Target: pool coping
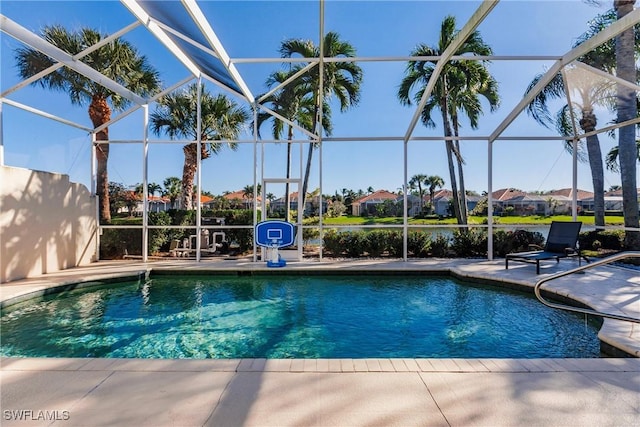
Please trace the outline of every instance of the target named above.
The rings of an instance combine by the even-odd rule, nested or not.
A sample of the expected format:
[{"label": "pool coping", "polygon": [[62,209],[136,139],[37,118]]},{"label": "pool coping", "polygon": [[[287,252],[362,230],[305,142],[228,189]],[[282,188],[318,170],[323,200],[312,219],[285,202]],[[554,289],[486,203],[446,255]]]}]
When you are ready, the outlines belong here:
[{"label": "pool coping", "polygon": [[[91,285],[95,282],[116,281],[149,277],[153,273],[170,274],[178,269],[180,274],[283,274],[287,275],[322,274],[361,274],[365,271],[369,274],[391,274],[449,275],[458,279],[478,281],[483,283],[515,289],[532,291],[536,281],[550,274],[569,269],[573,262],[546,264],[542,274],[538,275],[527,265],[517,265],[505,270],[501,260],[494,261],[461,259],[408,260],[356,260],[292,262],[285,268],[269,268],[263,263],[244,260],[218,260],[213,262],[175,261],[156,261],[145,263],[133,261],[104,261],[64,271],[6,283],[0,284],[0,309],[17,303],[49,293]],[[598,311],[640,318],[640,275],[634,270],[613,266],[601,266],[588,271],[584,274],[561,278],[544,285],[545,295],[573,305],[590,308]],[[632,323],[605,318],[598,334],[602,350],[615,357],[640,357],[640,331]],[[579,277],[580,287],[574,285],[574,278]],[[608,293],[602,293],[603,283],[608,287]],[[122,270],[114,273],[114,269]]]}]

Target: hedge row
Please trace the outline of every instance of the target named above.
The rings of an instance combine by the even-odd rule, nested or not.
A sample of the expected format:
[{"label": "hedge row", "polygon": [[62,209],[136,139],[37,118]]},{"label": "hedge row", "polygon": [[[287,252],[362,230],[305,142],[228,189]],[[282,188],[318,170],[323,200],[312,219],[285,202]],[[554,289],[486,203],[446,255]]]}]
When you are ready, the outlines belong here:
[{"label": "hedge row", "polygon": [[[403,257],[403,233],[398,230],[388,230],[354,231],[338,232],[330,229],[323,237],[324,249],[328,254],[337,257],[379,257],[383,256],[394,257]],[[452,236],[444,234],[436,234],[433,238],[431,233],[416,231],[409,231],[407,237],[407,249],[409,257],[463,257],[486,256],[487,234],[485,230],[475,229],[460,232],[456,230]],[[501,243],[502,248],[513,247],[513,244]]]},{"label": "hedge row", "polygon": [[[341,257],[402,257],[403,245],[402,232],[398,230],[342,231],[330,230],[324,234],[324,249],[328,256]],[[487,257],[488,234],[486,229],[471,229],[461,231],[456,230],[451,234],[433,234],[417,231],[409,231],[407,247],[409,257]],[[496,230],[493,237],[493,256],[504,257],[507,253],[529,250],[531,245],[544,246],[545,238],[541,233],[524,230],[504,231],[506,230]],[[579,243],[581,248],[593,250],[598,248],[617,250],[622,249],[624,233],[620,231],[591,231],[580,234]]]}]

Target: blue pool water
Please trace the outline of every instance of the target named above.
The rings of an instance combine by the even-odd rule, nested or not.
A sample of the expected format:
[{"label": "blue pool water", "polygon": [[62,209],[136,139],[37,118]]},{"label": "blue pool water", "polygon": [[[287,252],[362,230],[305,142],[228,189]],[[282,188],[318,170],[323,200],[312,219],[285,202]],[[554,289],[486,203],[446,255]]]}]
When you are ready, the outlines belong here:
[{"label": "blue pool water", "polygon": [[492,287],[464,284],[447,277],[354,277],[313,276],[309,277],[269,276],[236,277],[216,276],[157,276],[147,283],[113,284],[51,295],[6,309],[0,317],[1,355],[10,356],[149,358],[440,358],[450,357],[477,358],[600,357],[597,326],[574,314],[547,308],[530,295]]}]

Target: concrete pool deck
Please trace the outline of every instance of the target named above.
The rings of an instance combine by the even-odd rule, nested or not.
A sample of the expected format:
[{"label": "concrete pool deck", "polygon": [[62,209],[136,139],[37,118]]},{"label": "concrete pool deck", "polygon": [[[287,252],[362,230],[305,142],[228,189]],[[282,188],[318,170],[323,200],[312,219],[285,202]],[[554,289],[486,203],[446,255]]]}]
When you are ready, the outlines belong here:
[{"label": "concrete pool deck", "polygon": [[[0,362],[1,426],[53,425],[58,426],[352,426],[639,426],[640,418],[640,324],[606,319],[598,337],[607,344],[637,357],[628,358],[572,359],[329,359],[151,360],[125,359],[3,358]],[[545,263],[539,276],[530,264],[515,264],[505,271],[504,260],[428,260],[406,262],[371,260],[290,262],[285,270],[298,274],[313,270],[402,272],[415,271],[451,272],[457,276],[530,287],[546,275],[578,266],[575,260]],[[149,270],[179,269],[183,271],[266,271],[264,264],[238,260],[207,259],[200,263],[182,259],[144,263],[133,261],[106,261],[57,273],[0,285],[0,302],[41,293],[57,285],[137,274]],[[606,265],[550,282],[543,288],[602,311],[640,318],[640,272]]]}]

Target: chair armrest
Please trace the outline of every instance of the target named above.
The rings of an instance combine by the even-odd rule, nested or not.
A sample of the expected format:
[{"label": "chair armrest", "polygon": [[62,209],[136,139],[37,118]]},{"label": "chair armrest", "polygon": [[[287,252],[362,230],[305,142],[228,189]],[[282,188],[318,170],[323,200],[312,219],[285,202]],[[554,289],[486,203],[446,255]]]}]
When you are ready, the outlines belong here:
[{"label": "chair armrest", "polygon": [[543,250],[544,248],[542,246],[535,244],[529,244],[528,246],[529,250]]}]

